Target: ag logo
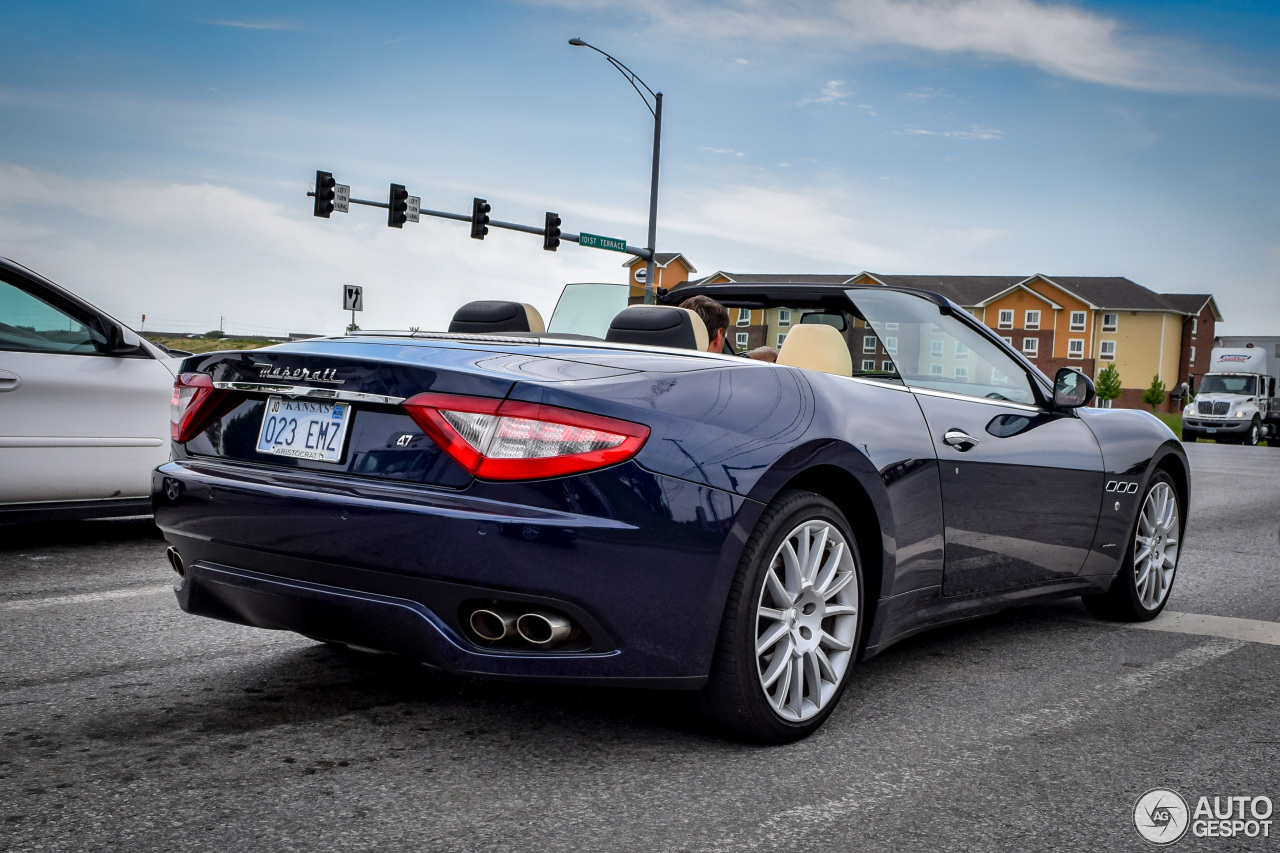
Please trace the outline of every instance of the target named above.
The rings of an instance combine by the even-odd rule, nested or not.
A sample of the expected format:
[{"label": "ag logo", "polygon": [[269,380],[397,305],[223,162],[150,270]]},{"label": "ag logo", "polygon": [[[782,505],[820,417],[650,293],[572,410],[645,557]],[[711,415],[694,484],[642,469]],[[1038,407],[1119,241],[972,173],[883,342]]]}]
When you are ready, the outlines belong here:
[{"label": "ag logo", "polygon": [[1159,846],[1169,845],[1181,839],[1187,831],[1189,823],[1189,812],[1187,804],[1180,795],[1171,790],[1158,788],[1147,792],[1136,803],[1134,809],[1134,825],[1144,840]]}]

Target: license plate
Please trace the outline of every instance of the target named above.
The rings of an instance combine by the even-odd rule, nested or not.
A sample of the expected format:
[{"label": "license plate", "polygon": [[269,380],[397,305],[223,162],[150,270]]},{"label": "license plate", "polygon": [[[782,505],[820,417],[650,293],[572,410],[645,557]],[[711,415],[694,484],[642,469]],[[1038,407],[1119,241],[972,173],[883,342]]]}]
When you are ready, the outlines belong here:
[{"label": "license plate", "polygon": [[1211,428],[1206,428],[1206,433],[1212,434],[1217,432],[1217,428],[1215,428],[1209,427]]},{"label": "license plate", "polygon": [[336,462],[340,460],[351,412],[349,403],[334,403],[289,399],[273,396],[268,399],[258,439],[257,452],[317,461]]}]

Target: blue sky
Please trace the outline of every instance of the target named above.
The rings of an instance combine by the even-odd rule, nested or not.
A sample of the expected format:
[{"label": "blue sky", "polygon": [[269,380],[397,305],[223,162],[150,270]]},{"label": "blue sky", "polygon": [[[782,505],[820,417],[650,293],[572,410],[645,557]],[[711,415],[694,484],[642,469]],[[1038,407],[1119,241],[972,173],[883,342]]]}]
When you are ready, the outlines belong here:
[{"label": "blue sky", "polygon": [[366,286],[365,328],[440,327],[458,304],[474,297],[520,298],[550,313],[562,282],[622,280],[621,255],[566,245],[552,255],[533,237],[496,231],[483,243],[468,239],[465,225],[430,219],[395,232],[376,209],[317,221],[304,194],[318,168],[330,169],[360,197],[382,198],[390,181],[403,183],[429,207],[465,212],[474,194],[489,198],[496,218],[539,224],[547,208],[561,213],[565,228],[644,242],[652,123],[638,97],[601,56],[565,43],[577,35],[619,57],[665,97],[659,250],[684,252],[701,271],[1124,275],[1156,290],[1215,292],[1231,333],[1280,334],[1280,16],[1275,3],[1042,3],[1031,0],[652,0],[362,4],[10,2],[0,32],[0,251],[75,289],[132,324],[199,331],[225,320],[230,331],[336,330],[341,327],[340,284]]}]

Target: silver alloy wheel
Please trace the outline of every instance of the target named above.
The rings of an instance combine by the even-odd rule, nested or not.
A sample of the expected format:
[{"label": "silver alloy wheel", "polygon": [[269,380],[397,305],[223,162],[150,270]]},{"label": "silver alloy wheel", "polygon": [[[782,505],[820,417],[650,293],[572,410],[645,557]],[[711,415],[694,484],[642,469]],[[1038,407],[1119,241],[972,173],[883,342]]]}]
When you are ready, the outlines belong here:
[{"label": "silver alloy wheel", "polygon": [[857,636],[859,595],[857,570],[852,551],[839,529],[824,520],[803,521],[786,536],[768,564],[757,607],[756,651],[759,682],[772,709],[784,719],[796,722],[807,720],[819,713],[834,698],[850,664]]},{"label": "silver alloy wheel", "polygon": [[1179,511],[1176,496],[1168,483],[1160,482],[1148,493],[1139,518],[1139,525],[1135,540],[1134,565],[1136,591],[1142,606],[1152,611],[1164,601],[1171,586],[1179,552]]}]

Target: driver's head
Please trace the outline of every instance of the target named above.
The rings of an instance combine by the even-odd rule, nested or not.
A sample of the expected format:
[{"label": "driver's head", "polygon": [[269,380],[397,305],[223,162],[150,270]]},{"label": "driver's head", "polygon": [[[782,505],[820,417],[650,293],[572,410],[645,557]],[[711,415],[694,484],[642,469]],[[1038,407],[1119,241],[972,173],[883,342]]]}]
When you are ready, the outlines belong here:
[{"label": "driver's head", "polygon": [[707,329],[709,341],[707,351],[714,353],[722,352],[729,323],[729,312],[721,303],[707,296],[699,295],[680,303],[680,307],[688,309],[696,313],[702,320]]}]

